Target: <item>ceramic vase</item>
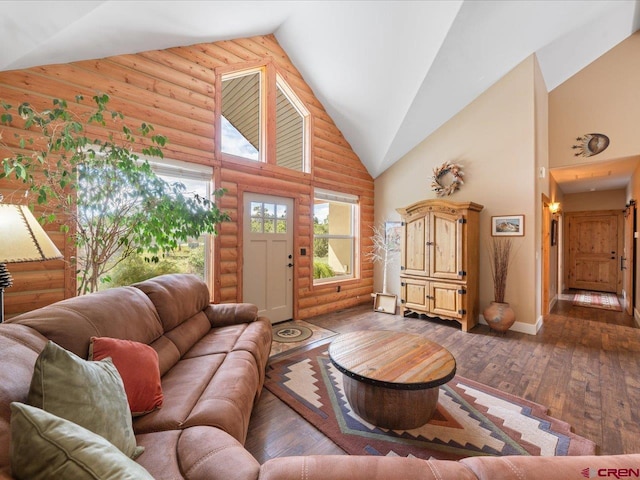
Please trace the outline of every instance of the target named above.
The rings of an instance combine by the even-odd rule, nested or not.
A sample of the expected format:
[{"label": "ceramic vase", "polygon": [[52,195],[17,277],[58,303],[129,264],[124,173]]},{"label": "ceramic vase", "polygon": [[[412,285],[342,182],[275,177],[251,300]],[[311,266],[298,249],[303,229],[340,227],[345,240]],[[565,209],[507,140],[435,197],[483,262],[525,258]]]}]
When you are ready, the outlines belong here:
[{"label": "ceramic vase", "polygon": [[492,301],[490,305],[483,311],[483,315],[490,328],[496,331],[504,333],[515,323],[515,313],[508,303],[504,303]]}]

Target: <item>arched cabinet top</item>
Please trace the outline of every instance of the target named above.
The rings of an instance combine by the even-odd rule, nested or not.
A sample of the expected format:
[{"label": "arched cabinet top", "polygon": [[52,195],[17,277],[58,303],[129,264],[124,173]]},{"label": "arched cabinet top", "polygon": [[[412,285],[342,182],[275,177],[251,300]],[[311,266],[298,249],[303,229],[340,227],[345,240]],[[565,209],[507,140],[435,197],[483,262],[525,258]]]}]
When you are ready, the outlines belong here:
[{"label": "arched cabinet top", "polygon": [[451,213],[455,213],[464,210],[475,211],[480,212],[485,206],[472,202],[456,202],[439,199],[426,199],[402,208],[398,208],[397,211],[401,216],[410,216],[422,212],[437,211]]}]

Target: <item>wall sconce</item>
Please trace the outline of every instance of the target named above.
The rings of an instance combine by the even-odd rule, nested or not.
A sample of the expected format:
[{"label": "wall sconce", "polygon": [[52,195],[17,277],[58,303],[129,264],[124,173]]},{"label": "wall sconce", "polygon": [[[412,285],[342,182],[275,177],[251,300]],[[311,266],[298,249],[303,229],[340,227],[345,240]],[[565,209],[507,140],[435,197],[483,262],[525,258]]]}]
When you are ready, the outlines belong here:
[{"label": "wall sconce", "polygon": [[7,262],[24,262],[41,261],[62,258],[62,255],[47,235],[44,230],[32,214],[28,207],[22,205],[0,204],[0,324],[4,319],[4,289],[9,287],[13,284],[11,275],[5,266]]},{"label": "wall sconce", "polygon": [[551,213],[555,215],[555,214],[559,213],[560,209],[560,203],[556,202],[554,202],[549,204],[549,209]]}]

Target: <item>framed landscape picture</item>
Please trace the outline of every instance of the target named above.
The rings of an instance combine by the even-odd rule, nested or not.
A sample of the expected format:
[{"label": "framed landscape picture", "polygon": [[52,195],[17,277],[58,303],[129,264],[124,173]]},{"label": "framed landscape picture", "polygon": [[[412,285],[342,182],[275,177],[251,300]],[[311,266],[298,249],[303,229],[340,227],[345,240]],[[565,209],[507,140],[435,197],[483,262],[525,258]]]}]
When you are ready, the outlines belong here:
[{"label": "framed landscape picture", "polygon": [[508,215],[504,216],[491,216],[491,236],[524,236],[524,215]]}]

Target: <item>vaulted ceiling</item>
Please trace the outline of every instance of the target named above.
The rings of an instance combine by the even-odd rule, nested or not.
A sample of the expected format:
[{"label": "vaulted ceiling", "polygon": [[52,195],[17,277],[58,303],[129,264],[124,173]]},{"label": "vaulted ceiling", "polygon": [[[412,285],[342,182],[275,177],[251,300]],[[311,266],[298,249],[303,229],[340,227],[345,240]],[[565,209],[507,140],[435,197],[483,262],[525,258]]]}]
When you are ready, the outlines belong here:
[{"label": "vaulted ceiling", "polygon": [[528,56],[536,52],[548,91],[550,91],[640,28],[640,0],[522,0],[366,1],[108,1],[0,1],[0,70],[8,70],[243,37],[273,33],[316,94],[374,178],[380,174]]}]

